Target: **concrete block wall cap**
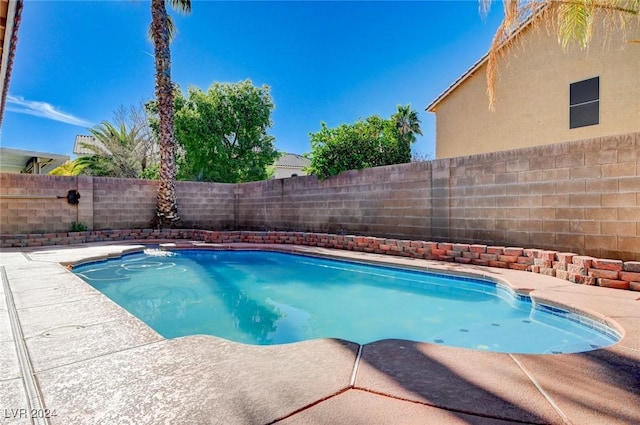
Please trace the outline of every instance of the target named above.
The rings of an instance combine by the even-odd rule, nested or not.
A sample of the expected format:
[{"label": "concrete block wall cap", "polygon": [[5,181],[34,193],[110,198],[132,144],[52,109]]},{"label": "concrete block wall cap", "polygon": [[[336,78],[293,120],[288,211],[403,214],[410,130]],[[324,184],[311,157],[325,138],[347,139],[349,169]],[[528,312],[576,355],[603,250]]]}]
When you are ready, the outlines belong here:
[{"label": "concrete block wall cap", "polygon": [[617,260],[603,259],[594,258],[592,261],[592,266],[597,269],[610,270],[618,271],[622,271],[623,267],[623,263],[621,260]]},{"label": "concrete block wall cap", "polygon": [[636,272],[640,273],[640,261],[626,261],[623,266],[623,270],[629,272]]},{"label": "concrete block wall cap", "polygon": [[594,258],[589,256],[575,256],[577,257],[573,257],[572,262],[573,264],[585,267],[590,267]]},{"label": "concrete block wall cap", "polygon": [[561,253],[557,253],[556,256],[558,259],[558,261],[565,262],[571,262],[572,258],[579,255],[575,253],[563,252]]}]

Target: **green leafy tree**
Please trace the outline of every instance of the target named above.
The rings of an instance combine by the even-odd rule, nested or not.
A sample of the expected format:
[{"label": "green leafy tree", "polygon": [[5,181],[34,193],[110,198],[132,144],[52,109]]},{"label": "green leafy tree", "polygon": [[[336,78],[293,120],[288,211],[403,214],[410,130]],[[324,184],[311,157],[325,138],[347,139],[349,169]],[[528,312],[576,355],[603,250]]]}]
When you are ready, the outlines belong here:
[{"label": "green leafy tree", "polygon": [[144,179],[153,180],[159,180],[160,174],[160,165],[159,163],[155,163],[143,170],[140,176],[140,178]]},{"label": "green leafy tree", "polygon": [[[151,0],[151,8],[152,20],[150,33],[154,46],[155,72],[155,94],[159,119],[160,158],[159,185],[155,215],[151,225],[155,227],[179,227],[181,224],[175,192],[176,162],[175,158],[176,148],[173,119],[174,113],[173,84],[171,80],[171,65],[170,42],[173,31],[173,27],[167,13],[166,0]],[[189,13],[191,9],[191,0],[169,0],[170,4],[175,8],[184,13]]]},{"label": "green leafy tree", "polygon": [[77,167],[82,168],[78,175],[84,175],[102,177],[131,177],[118,173],[111,158],[105,155],[86,155],[76,158],[74,161]]},{"label": "green leafy tree", "polygon": [[[625,41],[635,43],[640,42],[640,40],[627,40],[625,29],[633,20],[640,24],[640,0],[503,0],[504,12],[504,17],[495,34],[488,54],[487,69],[487,78],[489,105],[491,110],[495,110],[495,99],[498,61],[518,38],[518,30],[524,23],[533,18],[541,20],[545,26],[556,28],[560,45],[566,50],[573,41],[581,48],[586,49],[589,45],[596,28],[605,32],[605,37],[619,31]],[[483,13],[488,12],[493,0],[479,0]]]},{"label": "green leafy tree", "polygon": [[279,150],[276,155],[273,162],[269,165],[266,168],[266,179],[271,179],[275,178],[277,172],[277,168],[276,164],[278,159],[284,155],[285,155],[285,152],[280,152]]},{"label": "green leafy tree", "polygon": [[272,124],[270,116],[274,106],[268,86],[256,87],[248,80],[236,84],[224,83],[213,83],[206,92],[196,87],[189,88],[185,98],[179,90],[175,94],[175,121],[176,135],[180,145],[181,155],[178,178],[182,179],[233,183],[268,179],[268,168],[279,155],[274,146],[274,138],[267,134],[267,130]]},{"label": "green leafy tree", "polygon": [[339,174],[347,170],[410,162],[411,158],[410,148],[407,137],[401,133],[396,119],[386,119],[375,115],[363,120],[359,120],[353,124],[342,124],[335,128],[329,128],[322,122],[320,132],[310,134],[310,140],[312,151],[310,155],[311,163],[306,171],[322,179]]}]

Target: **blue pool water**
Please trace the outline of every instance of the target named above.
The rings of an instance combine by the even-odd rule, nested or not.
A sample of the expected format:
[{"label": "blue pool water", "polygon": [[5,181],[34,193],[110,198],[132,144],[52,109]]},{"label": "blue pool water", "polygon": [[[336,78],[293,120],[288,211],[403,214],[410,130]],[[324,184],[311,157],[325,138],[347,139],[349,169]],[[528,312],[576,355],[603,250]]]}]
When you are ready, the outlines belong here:
[{"label": "blue pool water", "polygon": [[257,251],[217,251],[189,250],[173,252],[148,250],[117,259],[77,266],[73,271],[93,286],[167,338],[199,334],[210,334],[243,343],[264,345],[288,343],[323,337],[340,338],[360,343],[393,338],[493,351],[517,353],[563,353],[588,351],[615,343],[619,338],[616,332],[591,320],[558,309],[532,304],[528,297],[515,295],[507,288],[485,281],[289,254]]}]

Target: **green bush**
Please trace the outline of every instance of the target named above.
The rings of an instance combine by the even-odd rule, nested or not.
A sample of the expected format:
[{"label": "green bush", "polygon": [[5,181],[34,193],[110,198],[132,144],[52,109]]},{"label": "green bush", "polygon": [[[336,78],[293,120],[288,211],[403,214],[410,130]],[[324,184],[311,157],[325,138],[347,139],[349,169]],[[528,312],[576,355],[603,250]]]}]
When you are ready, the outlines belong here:
[{"label": "green bush", "polygon": [[74,232],[79,232],[86,231],[88,228],[86,224],[82,222],[77,222],[73,221],[71,224],[71,231]]}]

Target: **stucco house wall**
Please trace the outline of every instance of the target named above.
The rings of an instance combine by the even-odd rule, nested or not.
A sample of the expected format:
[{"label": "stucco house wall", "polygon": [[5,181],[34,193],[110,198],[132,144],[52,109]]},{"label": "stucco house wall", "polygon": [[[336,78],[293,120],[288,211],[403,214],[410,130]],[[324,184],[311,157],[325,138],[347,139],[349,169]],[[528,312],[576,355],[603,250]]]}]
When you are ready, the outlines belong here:
[{"label": "stucco house wall", "polygon": [[301,155],[290,153],[285,153],[275,161],[275,174],[273,178],[277,179],[298,176],[304,176],[308,174],[304,169],[310,165],[311,161]]},{"label": "stucco house wall", "polygon": [[[455,84],[426,108],[436,114],[436,158],[446,158],[543,145],[640,131],[640,44],[622,42],[621,34],[609,33],[609,39],[602,38],[605,31],[597,30],[587,52],[573,46],[564,52],[557,40],[557,33],[553,27],[548,29],[537,19],[521,30],[518,39],[506,52],[499,64],[499,74],[496,89],[497,98],[495,111],[489,111],[486,77],[486,59],[482,60]],[[569,125],[569,84],[599,76],[600,86],[599,124],[571,129]],[[640,39],[640,24],[635,20],[633,25],[627,27],[627,39]]]}]

